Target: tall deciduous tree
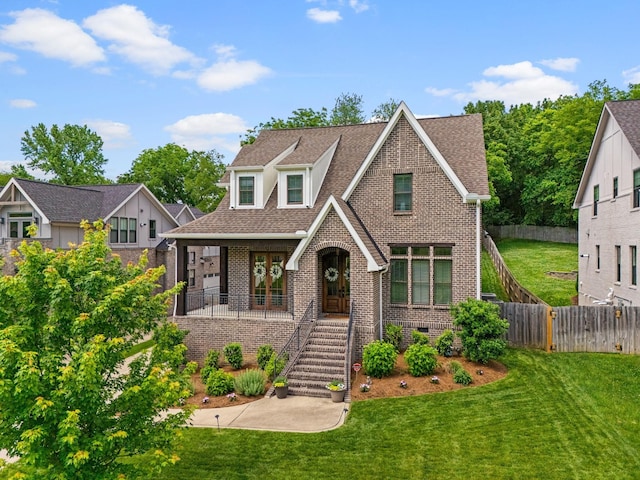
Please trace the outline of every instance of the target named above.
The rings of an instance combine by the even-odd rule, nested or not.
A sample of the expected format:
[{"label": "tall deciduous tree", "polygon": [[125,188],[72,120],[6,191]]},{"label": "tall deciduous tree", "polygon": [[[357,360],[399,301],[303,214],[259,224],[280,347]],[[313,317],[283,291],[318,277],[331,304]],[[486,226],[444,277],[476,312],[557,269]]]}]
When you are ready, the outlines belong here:
[{"label": "tall deciduous tree", "polygon": [[347,125],[364,123],[366,119],[363,109],[363,96],[353,93],[342,93],[336,100],[329,119],[330,125]]},{"label": "tall deciduous tree", "polygon": [[153,149],[144,150],[134,161],[130,170],[117,178],[119,183],[144,183],[161,202],[168,203],[182,203],[195,206],[205,212],[213,211],[224,195],[224,190],[215,184],[225,172],[222,155],[213,150],[207,152],[197,151],[190,151],[173,143],[164,146]]},{"label": "tall deciduous tree", "polygon": [[[38,242],[20,244],[17,275],[0,277],[0,385],[0,446],[21,459],[32,479],[94,479],[137,478],[142,471],[156,470],[178,460],[173,451],[175,438],[190,413],[189,408],[171,415],[165,411],[188,394],[182,374],[175,367],[175,353],[185,350],[159,341],[154,359],[142,354],[125,369],[125,353],[160,323],[166,322],[167,301],[176,289],[156,294],[158,278],[164,273],[164,267],[146,269],[146,258],[124,267],[106,245],[107,232],[99,221],[93,227],[84,222],[85,238],[82,244],[67,251],[47,250]],[[145,462],[121,462],[126,457],[135,457],[145,454]]]},{"label": "tall deciduous tree", "polygon": [[241,140],[241,145],[252,144],[255,140],[259,132],[264,129],[278,129],[325,126],[329,125],[327,109],[323,107],[321,110],[317,111],[311,108],[300,108],[294,111],[287,119],[283,119],[272,117],[269,121],[261,123],[252,129],[248,130],[244,137]]},{"label": "tall deciduous tree", "polygon": [[107,162],[102,152],[103,142],[99,135],[91,130],[87,126],[71,125],[67,124],[60,128],[54,124],[49,131],[44,124],[40,123],[25,132],[21,140],[21,150],[28,162],[29,167],[40,170],[54,176],[50,182],[71,185],[109,183],[104,176],[104,166]]},{"label": "tall deciduous tree", "polygon": [[391,118],[398,108],[400,104],[400,102],[392,98],[387,101],[382,103],[372,111],[372,117],[373,121],[380,122],[387,121]]}]

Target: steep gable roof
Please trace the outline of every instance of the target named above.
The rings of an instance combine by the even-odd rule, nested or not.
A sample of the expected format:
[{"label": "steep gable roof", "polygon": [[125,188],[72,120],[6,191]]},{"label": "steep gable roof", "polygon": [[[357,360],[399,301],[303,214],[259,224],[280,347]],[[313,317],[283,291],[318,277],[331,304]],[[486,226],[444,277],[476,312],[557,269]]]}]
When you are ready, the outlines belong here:
[{"label": "steep gable roof", "polygon": [[615,120],[634,151],[640,157],[640,100],[625,100],[621,101],[606,102],[603,108],[596,130],[589,154],[583,172],[573,205],[573,208],[579,208],[595,163],[600,145],[607,126],[612,117]]}]

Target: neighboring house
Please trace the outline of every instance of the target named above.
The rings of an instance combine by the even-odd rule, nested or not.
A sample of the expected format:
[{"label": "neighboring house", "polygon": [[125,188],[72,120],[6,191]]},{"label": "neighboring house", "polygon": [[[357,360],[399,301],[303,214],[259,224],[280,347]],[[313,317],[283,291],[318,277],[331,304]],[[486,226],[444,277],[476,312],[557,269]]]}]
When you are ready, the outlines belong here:
[{"label": "neighboring house", "polygon": [[[406,342],[412,329],[420,329],[434,338],[451,325],[450,304],[471,298],[480,298],[481,204],[489,195],[481,114],[417,120],[403,102],[389,122],[329,127],[261,131],[255,142],[242,148],[221,181],[229,191],[215,211],[162,235],[177,242],[178,264],[193,245],[220,245],[221,303],[234,314],[229,320],[220,309],[209,319],[201,304],[190,302],[189,294],[179,296],[177,321],[191,333],[186,338],[193,358],[200,361],[208,348],[220,348],[226,341],[240,341],[247,350],[252,350],[268,342],[279,348],[286,342],[302,318],[353,318],[356,352],[361,353],[363,345],[381,337],[385,323],[403,324]],[[178,269],[178,280],[183,280],[187,272]]]},{"label": "neighboring house", "polygon": [[578,210],[579,250],[579,265],[578,288],[580,305],[590,305],[594,303],[612,303],[616,305],[640,305],[640,292],[638,288],[638,257],[640,214],[640,100],[608,102],[604,106],[573,206]]},{"label": "neighboring house", "polygon": [[[199,210],[183,205],[162,205],[144,184],[122,184],[79,186],[66,186],[43,182],[12,178],[0,192],[0,253],[5,261],[3,274],[12,274],[14,270],[13,259],[7,254],[24,239],[28,238],[27,227],[35,223],[38,228],[35,238],[48,248],[68,248],[69,243],[80,244],[83,239],[83,231],[80,227],[80,221],[102,219],[111,227],[108,242],[113,252],[118,254],[124,263],[137,260],[144,250],[148,250],[149,267],[166,265],[167,273],[162,280],[164,288],[172,286],[175,276],[175,255],[160,234],[193,220],[203,214]],[[194,256],[192,277],[199,280],[199,285],[194,280],[192,288],[202,288],[202,277],[206,275],[200,247],[197,263]],[[215,260],[212,256],[206,265],[207,272],[216,268]]]}]

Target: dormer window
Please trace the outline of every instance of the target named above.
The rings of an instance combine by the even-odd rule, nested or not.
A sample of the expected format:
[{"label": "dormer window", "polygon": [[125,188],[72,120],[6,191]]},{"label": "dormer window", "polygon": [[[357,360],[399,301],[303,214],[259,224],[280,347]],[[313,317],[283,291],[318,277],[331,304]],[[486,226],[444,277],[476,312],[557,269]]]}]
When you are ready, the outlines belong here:
[{"label": "dormer window", "polygon": [[240,176],[238,179],[239,193],[238,197],[240,206],[253,206],[255,203],[255,177],[251,176]]},{"label": "dormer window", "polygon": [[303,202],[303,175],[299,174],[294,175],[287,175],[287,204],[292,205],[301,205]]}]

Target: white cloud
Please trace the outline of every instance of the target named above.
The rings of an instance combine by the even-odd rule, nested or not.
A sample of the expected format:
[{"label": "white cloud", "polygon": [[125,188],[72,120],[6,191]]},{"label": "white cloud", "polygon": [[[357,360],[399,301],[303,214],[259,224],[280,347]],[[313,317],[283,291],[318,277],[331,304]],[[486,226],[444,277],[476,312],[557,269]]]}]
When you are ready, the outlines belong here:
[{"label": "white cloud", "polygon": [[575,71],[580,60],[577,58],[558,58],[554,59],[541,60],[540,63],[552,69],[560,71],[569,72],[573,72]]},{"label": "white cloud", "polygon": [[240,149],[239,135],[245,133],[248,127],[242,118],[233,114],[221,113],[191,115],[179,120],[173,124],[164,128],[170,133],[172,141],[188,149],[205,151],[213,148],[226,150],[235,153]]},{"label": "white cloud", "polygon": [[33,108],[37,106],[36,102],[32,100],[26,99],[13,99],[9,102],[11,107],[15,108],[24,109]]},{"label": "white cloud", "polygon": [[502,77],[505,81],[491,81],[483,79],[469,83],[470,90],[466,92],[460,92],[449,89],[436,89],[432,87],[425,89],[428,93],[439,96],[450,96],[460,102],[496,100],[503,101],[507,106],[528,103],[534,104],[547,98],[554,100],[563,95],[572,95],[578,92],[577,85],[560,77],[546,74],[542,69],[533,66],[530,62],[526,61],[508,65],[500,65],[487,68],[482,74],[487,77]]},{"label": "white cloud", "polygon": [[640,66],[637,66],[627,70],[624,70],[622,73],[623,79],[628,83],[635,84],[640,83]]},{"label": "white cloud", "polygon": [[320,23],[335,23],[342,20],[339,11],[335,10],[324,10],[317,8],[312,8],[307,10],[307,17],[313,21]]},{"label": "white cloud", "polygon": [[439,89],[432,87],[428,87],[424,89],[426,90],[425,91],[430,94],[437,97],[445,97],[453,95],[456,91],[453,89]]},{"label": "white cloud", "polygon": [[107,49],[121,56],[130,62],[138,65],[155,75],[166,74],[177,65],[185,62],[195,66],[202,61],[185,48],[175,45],[168,39],[170,28],[166,26],[157,25],[135,6],[123,5],[101,10],[84,20],[83,25],[99,38],[112,42]]},{"label": "white cloud", "polygon": [[48,57],[68,62],[75,66],[85,66],[106,60],[103,50],[96,43],[93,38],[84,32],[76,23],[61,18],[46,10],[36,8],[9,13],[16,21],[10,25],[3,25],[0,29],[0,41],[15,47],[36,52]]},{"label": "white cloud", "polygon": [[116,122],[108,120],[95,119],[93,120],[88,120],[85,122],[87,126],[98,134],[103,139],[105,150],[114,149],[125,148],[133,144],[133,137],[128,125],[120,122]]},{"label": "white cloud", "polygon": [[272,73],[270,69],[253,60],[245,61],[238,61],[234,59],[226,59],[215,63],[198,75],[197,80],[198,85],[205,90],[214,91],[227,91],[253,84]]},{"label": "white cloud", "polygon": [[14,54],[0,51],[0,63],[9,62],[13,62],[17,60],[17,56]]},{"label": "white cloud", "polygon": [[369,9],[370,8],[366,1],[353,0],[349,0],[349,6],[357,13],[361,13]]}]

